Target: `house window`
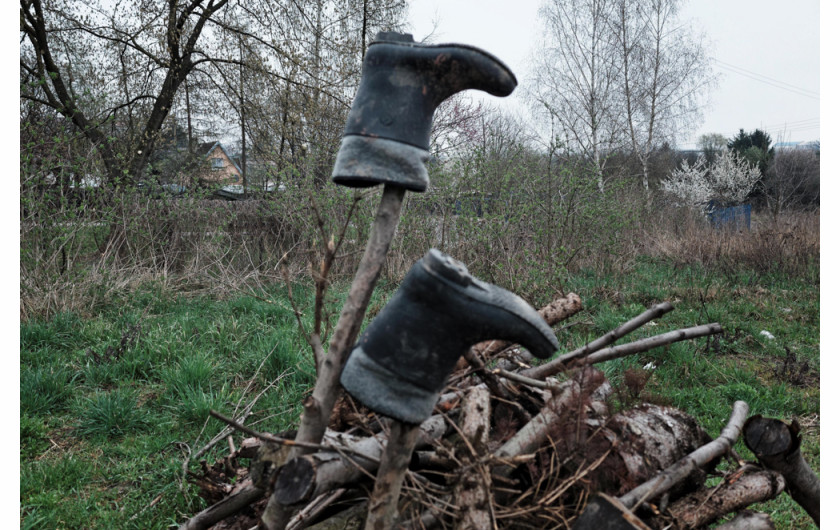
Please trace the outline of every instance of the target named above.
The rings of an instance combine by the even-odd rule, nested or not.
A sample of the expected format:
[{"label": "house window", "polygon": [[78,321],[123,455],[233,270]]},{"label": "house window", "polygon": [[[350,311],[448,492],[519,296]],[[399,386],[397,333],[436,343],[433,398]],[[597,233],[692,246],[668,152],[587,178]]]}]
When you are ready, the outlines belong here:
[{"label": "house window", "polygon": [[212,169],[222,169],[223,167],[223,159],[220,157],[216,158],[212,158]]}]

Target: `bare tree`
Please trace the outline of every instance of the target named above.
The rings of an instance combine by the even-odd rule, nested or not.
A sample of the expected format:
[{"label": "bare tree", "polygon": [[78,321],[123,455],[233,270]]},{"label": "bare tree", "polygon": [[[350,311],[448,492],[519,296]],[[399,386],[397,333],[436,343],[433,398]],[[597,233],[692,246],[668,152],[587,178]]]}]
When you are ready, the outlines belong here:
[{"label": "bare tree", "polygon": [[540,11],[545,23],[545,42],[534,64],[534,76],[530,92],[537,111],[554,119],[567,137],[572,148],[582,153],[596,171],[599,188],[603,190],[603,171],[607,156],[620,145],[621,137],[617,95],[619,62],[609,20],[613,19],[614,3],[606,0],[550,0]]},{"label": "bare tree", "polygon": [[[243,145],[258,135],[254,123],[268,115],[283,123],[282,150],[296,150],[304,157],[324,146],[334,146],[356,84],[363,45],[370,40],[368,33],[382,29],[395,29],[403,14],[405,1],[359,0],[306,2],[203,0],[161,0],[139,3],[113,3],[102,0],[21,0],[21,99],[29,104],[44,106],[72,121],[102,158],[108,185],[142,180],[162,133],[162,128],[189,81],[190,110],[186,114],[191,131],[193,118],[202,113],[222,122],[238,123],[237,133]],[[213,91],[204,109],[197,108],[203,91]],[[257,103],[267,103],[267,109],[253,109]]]},{"label": "bare tree", "polygon": [[546,41],[535,63],[532,93],[536,107],[552,116],[572,150],[582,154],[596,170],[599,186],[603,191],[603,174],[607,158],[622,149],[632,152],[640,162],[643,187],[650,189],[650,159],[659,146],[678,139],[695,124],[701,112],[703,97],[714,82],[702,41],[678,17],[680,0],[550,0],[541,12],[546,28]]},{"label": "bare tree", "polygon": [[819,203],[820,161],[816,151],[809,149],[781,149],[776,151],[763,184],[767,205],[775,219],[783,210],[793,207],[809,207]]},{"label": "bare tree", "polygon": [[693,34],[689,25],[683,23],[678,19],[681,0],[620,0],[616,5],[613,22],[613,30],[621,58],[620,72],[624,119],[630,146],[642,166],[642,181],[645,191],[649,190],[650,171],[649,164],[651,155],[658,145],[678,138],[697,123],[702,114],[702,98],[715,81],[702,40]]},{"label": "bare tree", "polygon": [[[139,179],[146,167],[178,89],[197,64],[210,60],[207,56],[196,56],[205,28],[217,12],[227,4],[227,0],[202,0],[131,4],[104,4],[77,1],[21,0],[20,7],[22,98],[50,108],[72,121],[101,155],[109,184],[116,185],[124,178]],[[124,142],[114,142],[119,136]]]}]

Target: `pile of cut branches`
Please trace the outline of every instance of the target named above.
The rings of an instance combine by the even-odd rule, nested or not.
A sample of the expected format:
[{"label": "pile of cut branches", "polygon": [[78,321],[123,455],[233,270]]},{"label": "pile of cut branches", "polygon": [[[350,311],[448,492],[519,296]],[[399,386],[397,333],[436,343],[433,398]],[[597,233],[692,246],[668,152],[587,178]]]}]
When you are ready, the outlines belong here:
[{"label": "pile of cut branches", "polygon": [[[409,465],[391,526],[403,528],[533,528],[626,529],[703,528],[732,514],[736,516],[720,528],[774,528],[768,516],[746,510],[750,505],[773,498],[786,490],[819,524],[819,481],[799,454],[798,426],[759,417],[747,418],[748,404],[737,401],[721,434],[713,440],[690,415],[674,408],[645,404],[623,411],[612,410],[611,385],[596,364],[680,341],[721,333],[721,327],[714,323],[669,332],[616,346],[620,338],[674,309],[668,302],[655,306],[581,348],[541,365],[532,365],[530,354],[514,345],[493,341],[475,345],[460,361],[439,401],[434,414],[421,425],[416,441],[398,443],[396,422],[367,410],[345,393],[334,404],[325,435],[317,445],[295,440],[297,432],[278,435],[256,432],[215,412],[215,416],[244,433],[238,448],[232,442],[230,456],[189,475],[211,507],[186,521],[181,528],[251,529],[279,519],[264,516],[268,503],[284,514],[280,519],[284,528],[375,528],[366,514],[385,503],[375,492],[374,483],[387,445],[396,443]],[[569,294],[539,311],[552,326],[581,310],[578,295]],[[731,449],[742,432],[758,463],[745,462]],[[728,472],[720,471],[723,458],[735,462]],[[712,475],[722,479],[712,488],[706,487]]]}]

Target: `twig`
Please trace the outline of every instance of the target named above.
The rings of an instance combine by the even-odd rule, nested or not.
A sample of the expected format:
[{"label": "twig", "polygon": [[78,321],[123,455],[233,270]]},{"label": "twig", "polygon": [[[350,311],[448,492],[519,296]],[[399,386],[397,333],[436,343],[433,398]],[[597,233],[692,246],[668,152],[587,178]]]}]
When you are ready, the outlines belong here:
[{"label": "twig", "polygon": [[340,448],[329,445],[315,444],[280,438],[256,431],[211,409],[210,415],[226,423],[235,429],[267,442],[283,445],[297,447],[302,447],[317,451],[324,451],[335,452],[340,454],[347,453],[377,462],[377,459],[363,453],[357,452],[349,448]]},{"label": "twig", "polygon": [[287,530],[297,530],[305,527],[310,521],[316,517],[332,504],[336,500],[342,496],[347,490],[342,488],[330,493],[325,493],[319,496],[303,509],[295,516],[287,527]]},{"label": "twig", "polygon": [[536,388],[543,389],[554,389],[560,387],[560,383],[547,380],[539,380],[524,376],[515,372],[511,372],[501,368],[497,368],[492,370],[493,373],[511,381],[515,382]]}]

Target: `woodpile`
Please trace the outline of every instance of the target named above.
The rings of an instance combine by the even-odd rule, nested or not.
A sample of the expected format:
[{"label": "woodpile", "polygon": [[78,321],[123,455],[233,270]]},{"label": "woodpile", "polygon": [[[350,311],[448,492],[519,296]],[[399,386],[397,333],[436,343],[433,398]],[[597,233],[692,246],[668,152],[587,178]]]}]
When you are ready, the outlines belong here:
[{"label": "woodpile", "polygon": [[[819,522],[819,481],[798,453],[797,427],[759,417],[747,419],[748,404],[736,402],[719,436],[712,439],[690,415],[674,408],[644,403],[627,410],[616,410],[611,384],[597,367],[598,362],[647,351],[670,343],[721,333],[717,323],[673,331],[616,346],[614,342],[674,308],[666,302],[653,307],[586,346],[538,366],[516,346],[493,341],[474,346],[454,371],[433,415],[412,433],[399,423],[371,412],[344,393],[335,404],[322,442],[293,454],[295,432],[278,435],[254,432],[234,420],[225,420],[243,433],[238,448],[234,445],[229,456],[189,475],[211,507],[185,522],[181,528],[249,529],[268,526],[261,519],[269,499],[285,513],[284,528],[456,528],[460,529],[513,528],[641,529],[703,528],[731,514],[737,514],[725,528],[774,528],[768,517],[746,510],[749,506],[775,497],[786,490]],[[581,310],[580,298],[571,293],[539,311],[550,324],[555,325]],[[742,433],[759,462],[745,463],[731,448]],[[403,469],[404,477],[381,478],[387,461],[386,475]],[[393,503],[394,513],[373,515]],[[709,477],[720,477],[718,485],[708,488]],[[733,462],[724,473],[722,460]]]}]

